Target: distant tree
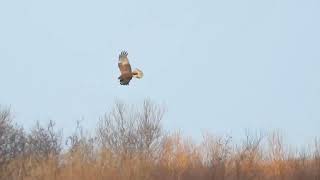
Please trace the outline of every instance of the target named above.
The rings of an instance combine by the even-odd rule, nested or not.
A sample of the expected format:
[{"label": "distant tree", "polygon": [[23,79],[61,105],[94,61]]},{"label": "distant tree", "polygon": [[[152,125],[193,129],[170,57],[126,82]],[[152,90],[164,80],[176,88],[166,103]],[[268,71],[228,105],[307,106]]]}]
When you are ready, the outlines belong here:
[{"label": "distant tree", "polygon": [[161,107],[152,103],[150,100],[145,100],[142,109],[135,107],[131,107],[120,102],[116,103],[112,111],[100,119],[99,124],[97,131],[99,141],[103,148],[107,148],[111,150],[115,153],[122,153],[128,155],[131,153],[144,153],[149,154],[156,150],[156,148],[160,141],[162,134],[162,130],[161,121],[163,117],[164,113],[164,109]]},{"label": "distant tree", "polygon": [[[18,125],[13,124],[13,119],[12,114],[9,108],[1,108],[0,106],[0,176],[1,174],[4,179],[5,178],[9,175],[13,172],[7,167],[11,161],[12,162],[15,159],[19,159],[23,157],[25,151],[26,143],[26,139],[25,134],[23,130],[23,128],[16,126]],[[1,176],[0,177],[1,180]]]},{"label": "distant tree", "polygon": [[55,122],[51,120],[50,121],[46,126],[41,126],[39,122],[37,122],[35,127],[33,128],[28,136],[27,153],[41,159],[46,159],[50,157],[51,156],[58,156],[60,153],[62,149],[62,131],[55,130],[54,125],[55,127]]}]

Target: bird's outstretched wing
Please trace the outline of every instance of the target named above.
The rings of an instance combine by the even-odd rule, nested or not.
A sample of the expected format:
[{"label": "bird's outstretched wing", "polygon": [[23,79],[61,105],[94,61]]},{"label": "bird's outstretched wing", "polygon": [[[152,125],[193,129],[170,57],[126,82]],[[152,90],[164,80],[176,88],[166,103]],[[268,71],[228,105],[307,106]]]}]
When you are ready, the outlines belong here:
[{"label": "bird's outstretched wing", "polygon": [[130,73],[132,72],[131,67],[131,66],[127,57],[128,53],[126,51],[122,51],[119,56],[119,59],[118,66],[122,75],[125,74]]}]

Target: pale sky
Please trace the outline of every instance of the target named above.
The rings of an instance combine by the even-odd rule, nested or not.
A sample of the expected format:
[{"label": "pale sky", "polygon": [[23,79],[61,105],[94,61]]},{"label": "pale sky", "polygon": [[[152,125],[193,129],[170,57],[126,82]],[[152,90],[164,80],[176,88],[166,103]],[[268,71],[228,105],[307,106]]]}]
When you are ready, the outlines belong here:
[{"label": "pale sky", "polygon": [[[143,0],[137,1],[121,0],[117,1],[95,0],[57,0],[53,1],[37,0],[2,0],[0,4],[0,105],[12,107],[16,122],[28,128],[38,120],[44,123],[51,119],[55,120],[58,128],[63,128],[66,135],[73,130],[76,120],[82,119],[87,128],[94,128],[100,116],[109,111],[116,98],[130,104],[140,104],[147,96],[156,103],[165,104],[168,110],[164,120],[164,127],[169,130],[181,130],[186,134],[199,139],[203,130],[221,134],[229,133],[237,137],[243,135],[244,129],[259,130],[281,129],[292,142],[302,143],[320,135],[320,0],[267,0],[263,1],[251,0],[229,0],[225,1],[207,0],[167,0],[155,1]],[[140,80],[132,80],[129,87],[120,86],[118,81],[119,71],[117,65],[118,55],[121,50],[127,50],[132,67],[143,69],[145,76]]]}]

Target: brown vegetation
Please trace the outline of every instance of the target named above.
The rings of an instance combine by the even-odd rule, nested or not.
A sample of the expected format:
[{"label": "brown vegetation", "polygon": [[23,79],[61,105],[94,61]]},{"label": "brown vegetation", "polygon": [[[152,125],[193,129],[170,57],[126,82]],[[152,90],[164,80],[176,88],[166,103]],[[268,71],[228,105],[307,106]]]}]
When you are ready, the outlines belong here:
[{"label": "brown vegetation", "polygon": [[301,179],[320,180],[320,146],[319,141],[315,141],[313,146],[303,151],[293,152],[285,146],[281,134],[277,131],[270,134],[254,134],[247,132],[242,142],[237,144],[228,136],[218,136],[207,133],[203,135],[202,143],[195,143],[189,138],[185,138],[179,132],[171,133],[165,132],[161,125],[164,113],[163,108],[146,100],[141,108],[131,107],[122,103],[117,103],[112,111],[101,118],[97,126],[96,133],[92,136],[87,135],[79,123],[76,126],[75,132],[64,140],[61,130],[56,130],[54,122],[50,121],[46,126],[41,126],[38,122],[31,131],[27,132],[13,122],[12,113],[7,109],[0,109],[0,180],[70,180],[74,179],[81,180],[102,180],[106,179],[119,180],[159,180],[166,179],[189,180],[193,179],[232,180],[264,180],[268,179],[272,180]]}]

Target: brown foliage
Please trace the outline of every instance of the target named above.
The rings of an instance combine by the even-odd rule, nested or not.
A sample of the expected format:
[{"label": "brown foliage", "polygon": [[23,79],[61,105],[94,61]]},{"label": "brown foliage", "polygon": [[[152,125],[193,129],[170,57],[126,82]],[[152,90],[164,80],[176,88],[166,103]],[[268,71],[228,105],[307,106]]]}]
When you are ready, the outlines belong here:
[{"label": "brown foliage", "polygon": [[146,100],[140,108],[126,105],[122,103],[117,103],[112,111],[103,116],[100,120],[95,134],[91,136],[85,133],[83,128],[78,122],[75,131],[72,135],[66,138],[64,146],[61,130],[56,130],[53,121],[42,127],[38,122],[30,132],[26,132],[20,127],[13,123],[12,114],[9,109],[0,109],[0,179],[35,180],[70,180],[74,179],[87,180],[95,179],[100,180],[108,179],[119,180],[157,180],[168,179],[187,180],[191,179],[216,180],[242,180],[253,179],[266,180],[277,179],[282,180],[293,179],[320,180],[320,149],[319,140],[315,140],[314,144],[306,150],[295,153],[284,145],[283,137],[278,131],[265,135],[246,132],[245,137],[240,144],[233,143],[231,136],[217,136],[205,132],[202,143],[195,143],[189,138],[185,138],[180,132],[172,133],[165,133],[161,125],[164,113],[164,108]]}]

